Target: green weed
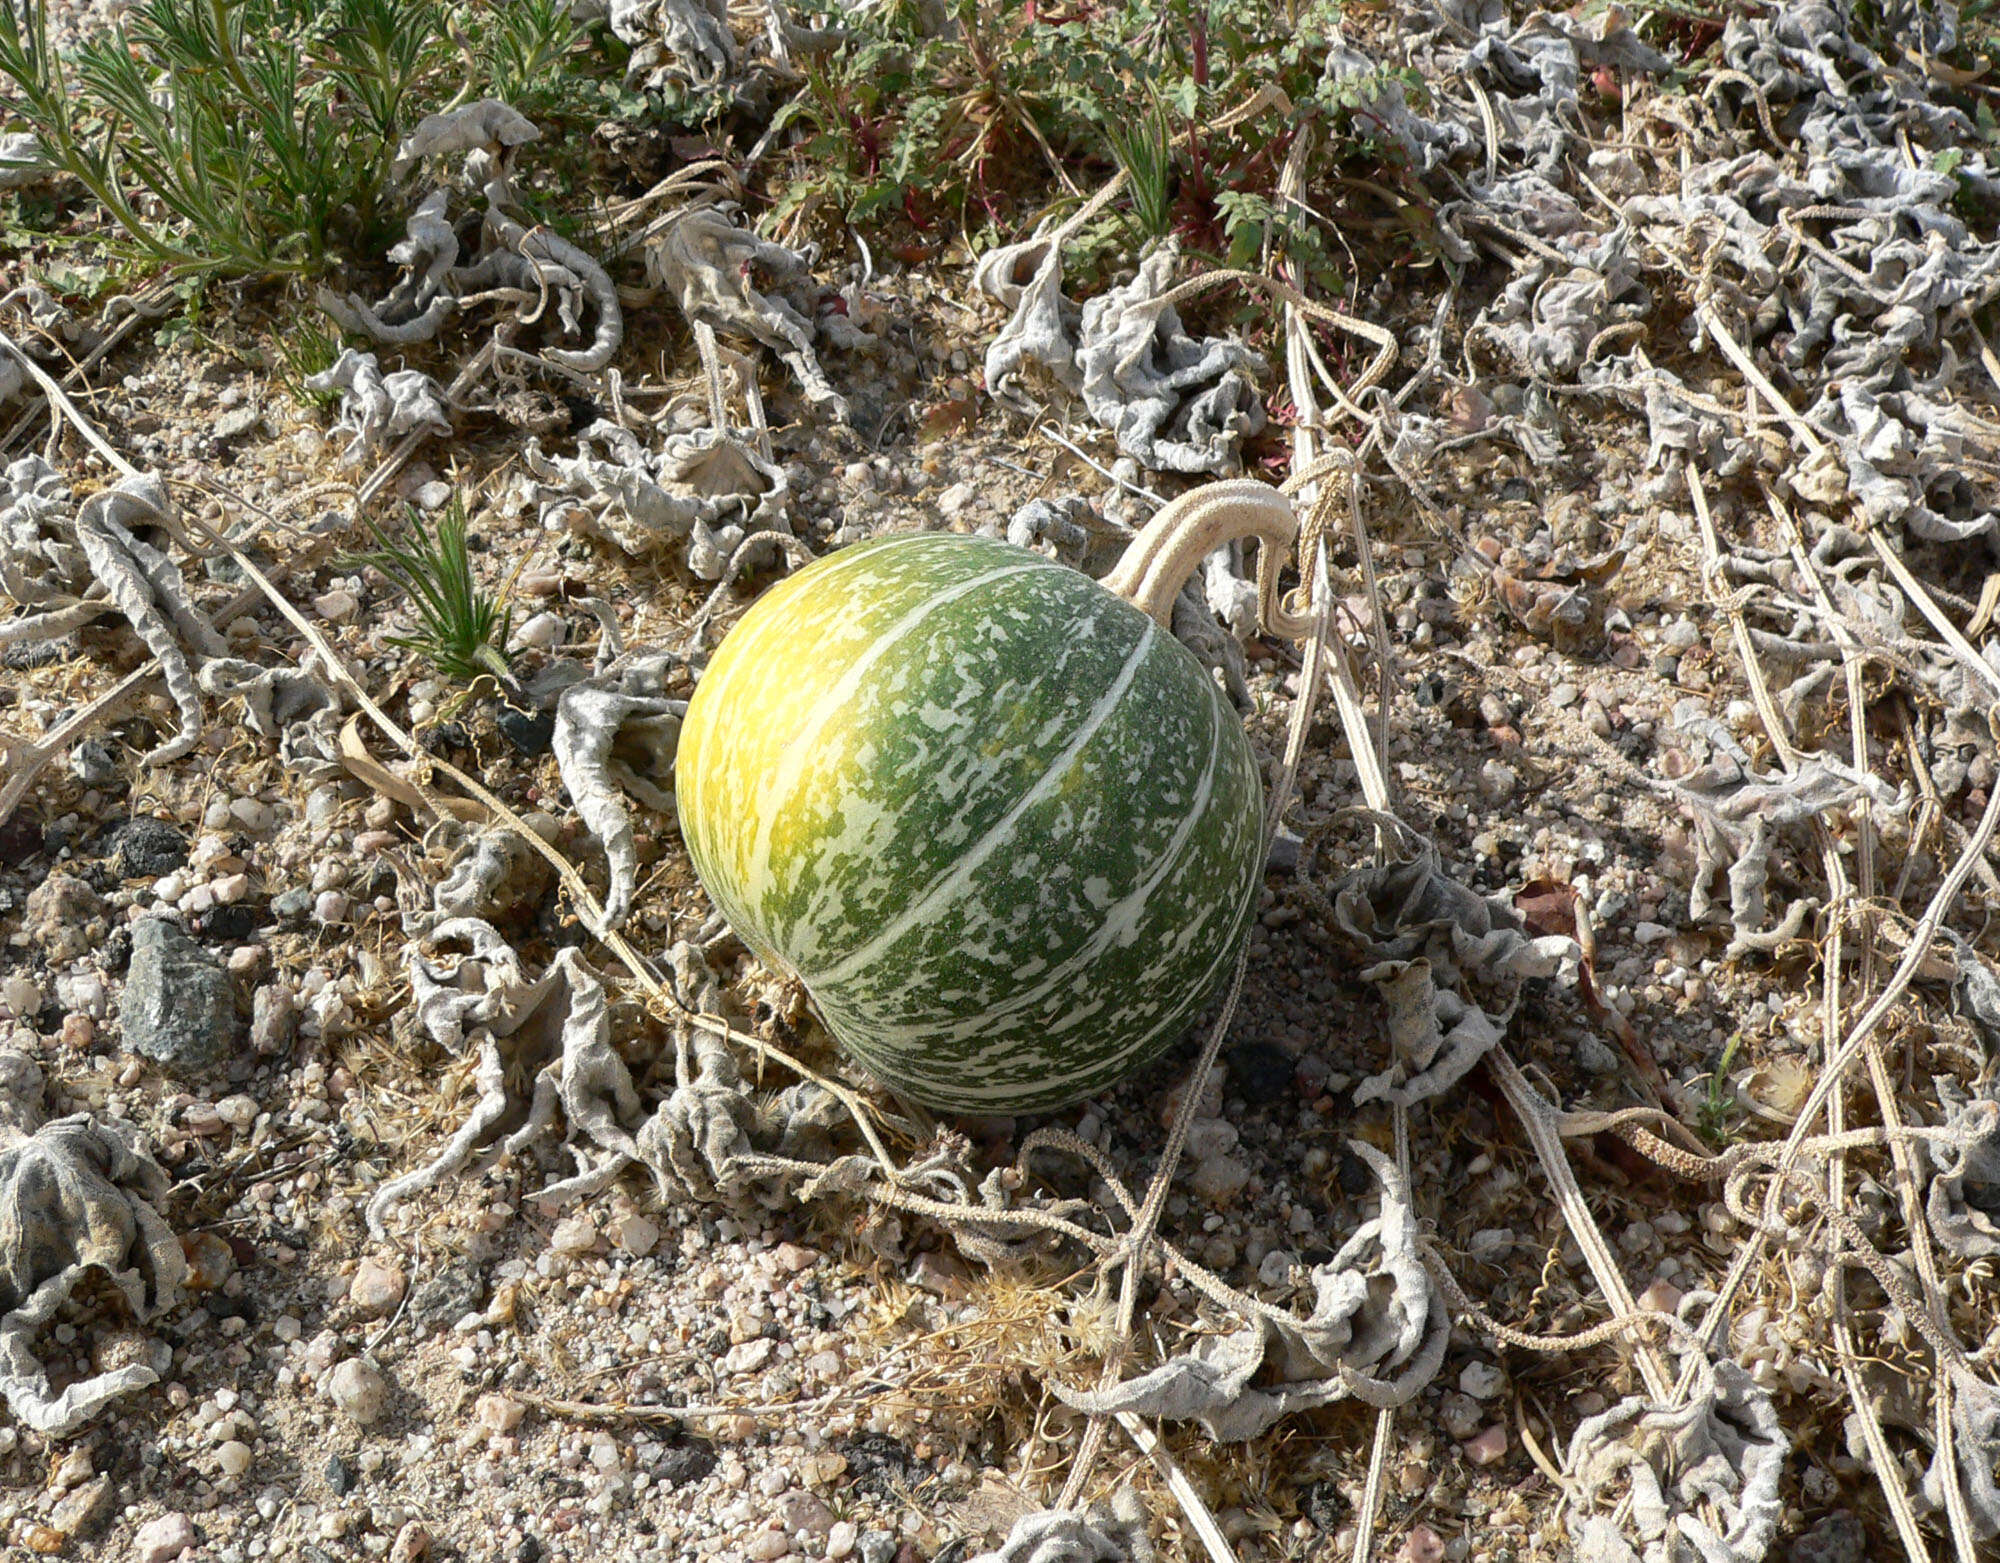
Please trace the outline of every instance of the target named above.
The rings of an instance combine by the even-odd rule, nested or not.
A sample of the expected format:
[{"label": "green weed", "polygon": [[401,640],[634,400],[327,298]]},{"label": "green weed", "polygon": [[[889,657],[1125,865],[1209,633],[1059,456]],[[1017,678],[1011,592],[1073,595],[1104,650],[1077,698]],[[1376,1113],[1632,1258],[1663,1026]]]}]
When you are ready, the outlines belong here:
[{"label": "green weed", "polygon": [[1740,1031],[1733,1034],[1725,1046],[1710,1076],[1705,1096],[1696,1108],[1696,1130],[1705,1141],[1718,1147],[1727,1145],[1734,1138],[1734,1130],[1741,1112],[1728,1077],[1735,1058],[1744,1040],[1744,1035]]},{"label": "green weed", "polygon": [[391,644],[419,653],[446,677],[469,683],[486,673],[509,683],[511,658],[505,647],[512,628],[512,608],[477,585],[469,562],[467,514],[462,499],[456,495],[437,520],[434,532],[426,531],[425,518],[413,506],[408,513],[408,532],[402,541],[395,540],[371,519],[368,523],[378,549],[349,557],[351,564],[373,568],[408,595],[420,621],[417,634],[390,638]]}]

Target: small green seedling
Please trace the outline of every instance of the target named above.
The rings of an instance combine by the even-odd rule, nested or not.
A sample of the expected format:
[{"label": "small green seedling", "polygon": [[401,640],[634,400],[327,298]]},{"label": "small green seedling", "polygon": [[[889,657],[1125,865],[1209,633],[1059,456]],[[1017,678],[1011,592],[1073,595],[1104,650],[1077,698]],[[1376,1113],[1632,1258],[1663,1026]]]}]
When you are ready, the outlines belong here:
[{"label": "small green seedling", "polygon": [[1744,1038],[1739,1030],[1727,1042],[1709,1079],[1706,1095],[1697,1109],[1697,1132],[1710,1144],[1722,1145],[1730,1141],[1739,1108],[1727,1076]]},{"label": "small green seedling", "polygon": [[503,599],[481,589],[474,580],[467,543],[468,520],[462,499],[455,495],[429,533],[419,512],[412,506],[406,538],[397,542],[371,519],[368,524],[379,546],[376,550],[352,556],[352,563],[376,569],[410,597],[420,620],[418,633],[390,638],[391,644],[422,654],[442,675],[469,683],[486,674],[511,685],[510,655],[505,647],[512,628],[512,609]]}]

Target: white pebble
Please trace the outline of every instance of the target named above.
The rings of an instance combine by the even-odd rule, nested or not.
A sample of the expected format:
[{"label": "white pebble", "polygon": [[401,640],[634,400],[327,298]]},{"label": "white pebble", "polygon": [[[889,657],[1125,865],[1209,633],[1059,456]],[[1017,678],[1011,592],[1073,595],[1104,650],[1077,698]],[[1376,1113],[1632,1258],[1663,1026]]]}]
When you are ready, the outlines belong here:
[{"label": "white pebble", "polygon": [[530,617],[518,630],[517,639],[523,646],[545,650],[552,650],[561,644],[564,636],[564,623],[560,616],[552,612],[541,612]]},{"label": "white pebble", "polygon": [[247,874],[238,872],[221,878],[208,887],[216,903],[227,905],[240,902],[248,892],[249,882]]},{"label": "white pebble", "polygon": [[344,922],[348,916],[350,908],[349,898],[339,890],[326,890],[316,898],[314,905],[315,919],[322,924],[336,924]]},{"label": "white pebble", "polygon": [[253,1126],[260,1110],[256,1101],[247,1095],[235,1094],[225,1098],[216,1104],[216,1112],[223,1122],[239,1130],[247,1131]]},{"label": "white pebble", "polygon": [[339,1409],[358,1425],[367,1426],[380,1419],[387,1407],[388,1386],[379,1370],[362,1358],[350,1358],[339,1363],[328,1378],[327,1391]]},{"label": "white pebble", "polygon": [[255,798],[243,798],[232,801],[230,812],[246,831],[256,834],[268,832],[275,823],[274,813],[269,805]]},{"label": "white pebble", "polygon": [[240,1477],[247,1473],[253,1460],[253,1452],[248,1444],[233,1440],[221,1445],[217,1451],[217,1461],[224,1475],[228,1477]]}]

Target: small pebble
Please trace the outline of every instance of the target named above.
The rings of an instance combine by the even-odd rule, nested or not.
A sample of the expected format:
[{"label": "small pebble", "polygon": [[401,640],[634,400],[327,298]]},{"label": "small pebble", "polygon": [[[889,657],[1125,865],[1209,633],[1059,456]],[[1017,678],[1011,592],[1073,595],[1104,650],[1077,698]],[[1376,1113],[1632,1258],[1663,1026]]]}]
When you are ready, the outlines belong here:
[{"label": "small pebble", "polygon": [[1229,1203],[1242,1191],[1249,1181],[1250,1170],[1242,1161],[1230,1156],[1215,1156],[1196,1164],[1190,1179],[1190,1186],[1201,1198],[1218,1205]]},{"label": "small pebble", "polygon": [[856,1546],[858,1533],[854,1524],[843,1520],[835,1523],[828,1532],[825,1555],[830,1563],[838,1563],[852,1554]]},{"label": "small pebble", "polygon": [[1491,1363],[1476,1360],[1468,1363],[1460,1373],[1458,1383],[1461,1391],[1475,1400],[1483,1401],[1494,1398],[1503,1392],[1507,1379],[1503,1370]]},{"label": "small pebble", "polygon": [[652,1251],[660,1237],[659,1226],[641,1215],[634,1214],[614,1222],[611,1228],[611,1239],[620,1250],[635,1257],[643,1257]]},{"label": "small pebble", "polygon": [[1449,1393],[1444,1396],[1440,1409],[1440,1422],[1447,1434],[1453,1439],[1461,1442],[1472,1437],[1480,1428],[1481,1414],[1478,1403],[1462,1393]]},{"label": "small pebble", "polygon": [[196,1544],[197,1538],[193,1522],[183,1513],[169,1513],[142,1524],[134,1538],[134,1563],[170,1563]]},{"label": "small pebble", "polygon": [[323,925],[338,924],[346,921],[350,908],[349,898],[342,891],[328,890],[319,894],[314,902],[314,918]]},{"label": "small pebble", "polygon": [[363,1358],[348,1358],[334,1368],[327,1381],[327,1392],[342,1412],[358,1425],[366,1427],[379,1420],[387,1407],[388,1387],[380,1371]]},{"label": "small pebble", "polygon": [[343,589],[337,589],[318,596],[314,599],[315,610],[323,617],[335,623],[344,623],[352,620],[359,614],[360,602],[353,592]]},{"label": "small pebble", "polygon": [[567,1217],[557,1223],[550,1237],[550,1247],[554,1252],[573,1255],[587,1253],[596,1247],[598,1240],[598,1231],[589,1215],[580,1214]]},{"label": "small pebble", "polygon": [[406,1281],[403,1272],[392,1263],[368,1258],[362,1262],[351,1279],[348,1294],[348,1300],[369,1317],[380,1317],[394,1310],[401,1302],[406,1290]]},{"label": "small pebble", "polygon": [[522,646],[551,651],[561,644],[564,636],[564,624],[562,618],[555,613],[545,611],[534,615],[521,625],[516,637]]},{"label": "small pebble", "polygon": [[398,1532],[389,1553],[389,1563],[417,1563],[429,1554],[432,1544],[432,1537],[427,1528],[418,1521],[412,1520],[405,1523]]},{"label": "small pebble", "polygon": [[222,1444],[216,1451],[219,1468],[226,1477],[236,1478],[245,1475],[252,1464],[253,1452],[249,1445],[237,1440],[232,1440]]},{"label": "small pebble", "polygon": [[1508,1446],[1507,1433],[1504,1424],[1494,1423],[1462,1446],[1466,1459],[1476,1466],[1483,1467],[1495,1464],[1506,1457]]},{"label": "small pebble", "polygon": [[244,1094],[236,1094],[225,1098],[216,1104],[215,1111],[224,1123],[237,1130],[247,1131],[252,1128],[260,1110],[256,1100]]},{"label": "small pebble", "polygon": [[275,823],[275,815],[270,805],[254,798],[242,798],[233,801],[230,806],[230,813],[243,829],[253,834],[262,834],[271,830]]},{"label": "small pebble", "polygon": [[480,1396],[474,1405],[473,1416],[476,1423],[487,1433],[499,1435],[510,1433],[522,1422],[525,1409],[521,1403],[499,1393],[488,1393]]},{"label": "small pebble", "polygon": [[226,905],[232,905],[242,901],[249,889],[248,875],[240,872],[224,876],[208,886],[215,902]]},{"label": "small pebble", "polygon": [[1447,1553],[1445,1545],[1439,1536],[1428,1526],[1418,1525],[1411,1531],[1398,1555],[1398,1563],[1445,1563]]}]

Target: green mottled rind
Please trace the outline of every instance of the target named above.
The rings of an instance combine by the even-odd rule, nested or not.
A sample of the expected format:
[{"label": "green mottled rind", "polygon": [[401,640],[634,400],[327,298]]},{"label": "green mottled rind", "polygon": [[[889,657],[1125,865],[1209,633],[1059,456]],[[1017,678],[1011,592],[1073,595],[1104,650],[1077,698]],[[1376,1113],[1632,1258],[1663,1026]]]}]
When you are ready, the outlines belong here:
[{"label": "green mottled rind", "polygon": [[980,1115],[1046,1110],[1095,1093],[1142,1066],[1175,1040],[1214,991],[1237,947],[1260,875],[1261,785],[1238,719],[1191,654],[1144,615],[1081,574],[999,541],[926,533],[846,549],[771,589],[724,642],[690,702],[676,764],[682,833],[706,888],[746,943],[801,977],[839,1042],[895,1089],[934,1108]]}]

